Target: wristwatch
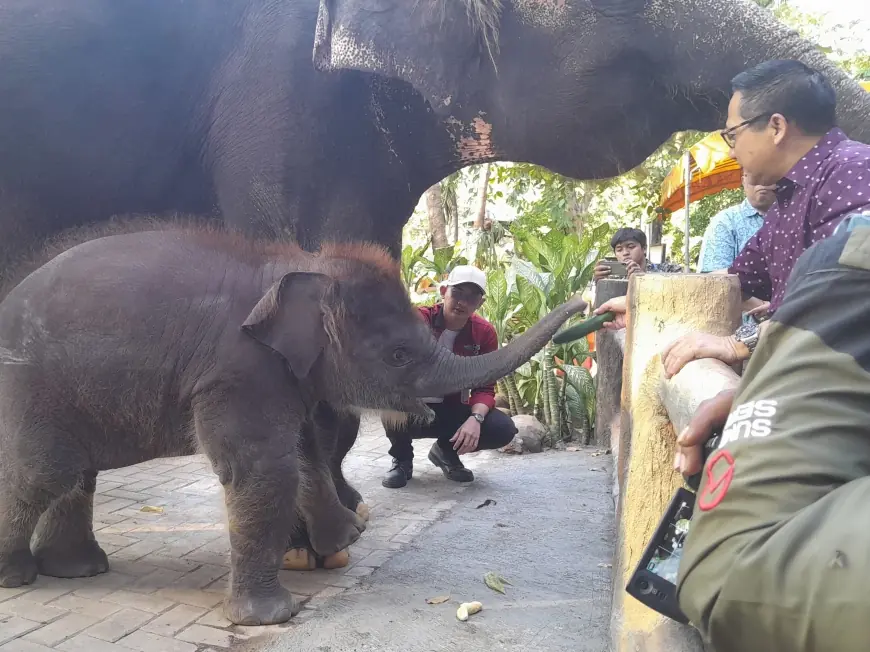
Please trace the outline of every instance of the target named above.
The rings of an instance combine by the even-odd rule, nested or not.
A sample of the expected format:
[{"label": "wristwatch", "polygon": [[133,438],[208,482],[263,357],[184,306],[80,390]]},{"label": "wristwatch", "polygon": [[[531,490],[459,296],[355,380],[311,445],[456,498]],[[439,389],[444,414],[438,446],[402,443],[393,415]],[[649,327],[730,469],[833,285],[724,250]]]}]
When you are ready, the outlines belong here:
[{"label": "wristwatch", "polygon": [[742,343],[748,350],[750,354],[755,350],[758,340],[758,335],[759,323],[754,321],[750,323],[741,325],[737,330],[734,335],[738,342]]},{"label": "wristwatch", "polygon": [[478,413],[473,413],[473,411],[471,415],[478,423],[482,424],[485,420],[485,416]]}]

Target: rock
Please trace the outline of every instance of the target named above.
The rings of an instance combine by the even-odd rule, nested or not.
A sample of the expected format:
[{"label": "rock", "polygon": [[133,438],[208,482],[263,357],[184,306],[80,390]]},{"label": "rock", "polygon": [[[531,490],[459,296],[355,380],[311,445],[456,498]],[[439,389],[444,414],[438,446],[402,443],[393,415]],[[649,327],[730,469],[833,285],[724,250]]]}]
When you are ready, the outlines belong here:
[{"label": "rock", "polygon": [[542,442],[547,433],[546,427],[532,415],[518,415],[513,417],[514,424],[517,426],[518,432],[510,443],[499,450],[503,452],[511,454],[540,453],[543,447]]}]

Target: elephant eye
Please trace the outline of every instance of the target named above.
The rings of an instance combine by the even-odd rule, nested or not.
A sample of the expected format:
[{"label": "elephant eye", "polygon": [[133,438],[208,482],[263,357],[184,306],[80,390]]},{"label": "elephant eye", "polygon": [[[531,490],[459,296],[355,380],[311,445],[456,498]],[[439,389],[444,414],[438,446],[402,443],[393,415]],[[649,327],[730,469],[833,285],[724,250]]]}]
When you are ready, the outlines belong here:
[{"label": "elephant eye", "polygon": [[392,366],[399,367],[407,365],[411,362],[411,357],[408,351],[403,347],[396,347],[389,356],[389,362]]}]

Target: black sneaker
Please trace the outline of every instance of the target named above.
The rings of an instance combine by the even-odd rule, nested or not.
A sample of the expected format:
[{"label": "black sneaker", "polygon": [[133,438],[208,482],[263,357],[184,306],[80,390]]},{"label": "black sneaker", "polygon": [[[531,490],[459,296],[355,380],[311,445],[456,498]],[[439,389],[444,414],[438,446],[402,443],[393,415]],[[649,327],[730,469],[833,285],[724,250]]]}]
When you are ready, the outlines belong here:
[{"label": "black sneaker", "polygon": [[407,482],[412,478],[413,470],[413,462],[410,460],[403,461],[393,458],[393,463],[390,471],[386,474],[382,480],[382,486],[386,488],[400,488],[406,486]]},{"label": "black sneaker", "polygon": [[456,482],[472,482],[474,478],[473,472],[465,467],[460,460],[458,454],[451,448],[446,450],[436,441],[431,448],[428,455],[428,459],[436,466],[440,468],[445,476],[449,479]]}]

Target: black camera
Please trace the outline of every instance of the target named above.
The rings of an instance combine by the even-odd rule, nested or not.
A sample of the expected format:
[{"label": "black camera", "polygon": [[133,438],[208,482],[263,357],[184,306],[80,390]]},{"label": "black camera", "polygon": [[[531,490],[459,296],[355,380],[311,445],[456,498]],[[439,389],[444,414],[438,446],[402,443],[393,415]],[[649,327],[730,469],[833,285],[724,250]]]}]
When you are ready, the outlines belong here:
[{"label": "black camera", "polygon": [[[689,531],[694,508],[696,495],[703,474],[703,469],[686,480],[691,490],[682,487],[678,489],[671,501],[652,538],[648,543],[640,560],[626,587],[626,592],[654,611],[683,624],[688,624],[689,620],[679,607],[676,594],[676,582],[685,539]],[[703,462],[718,445],[721,434],[716,434],[703,447]]]}]

